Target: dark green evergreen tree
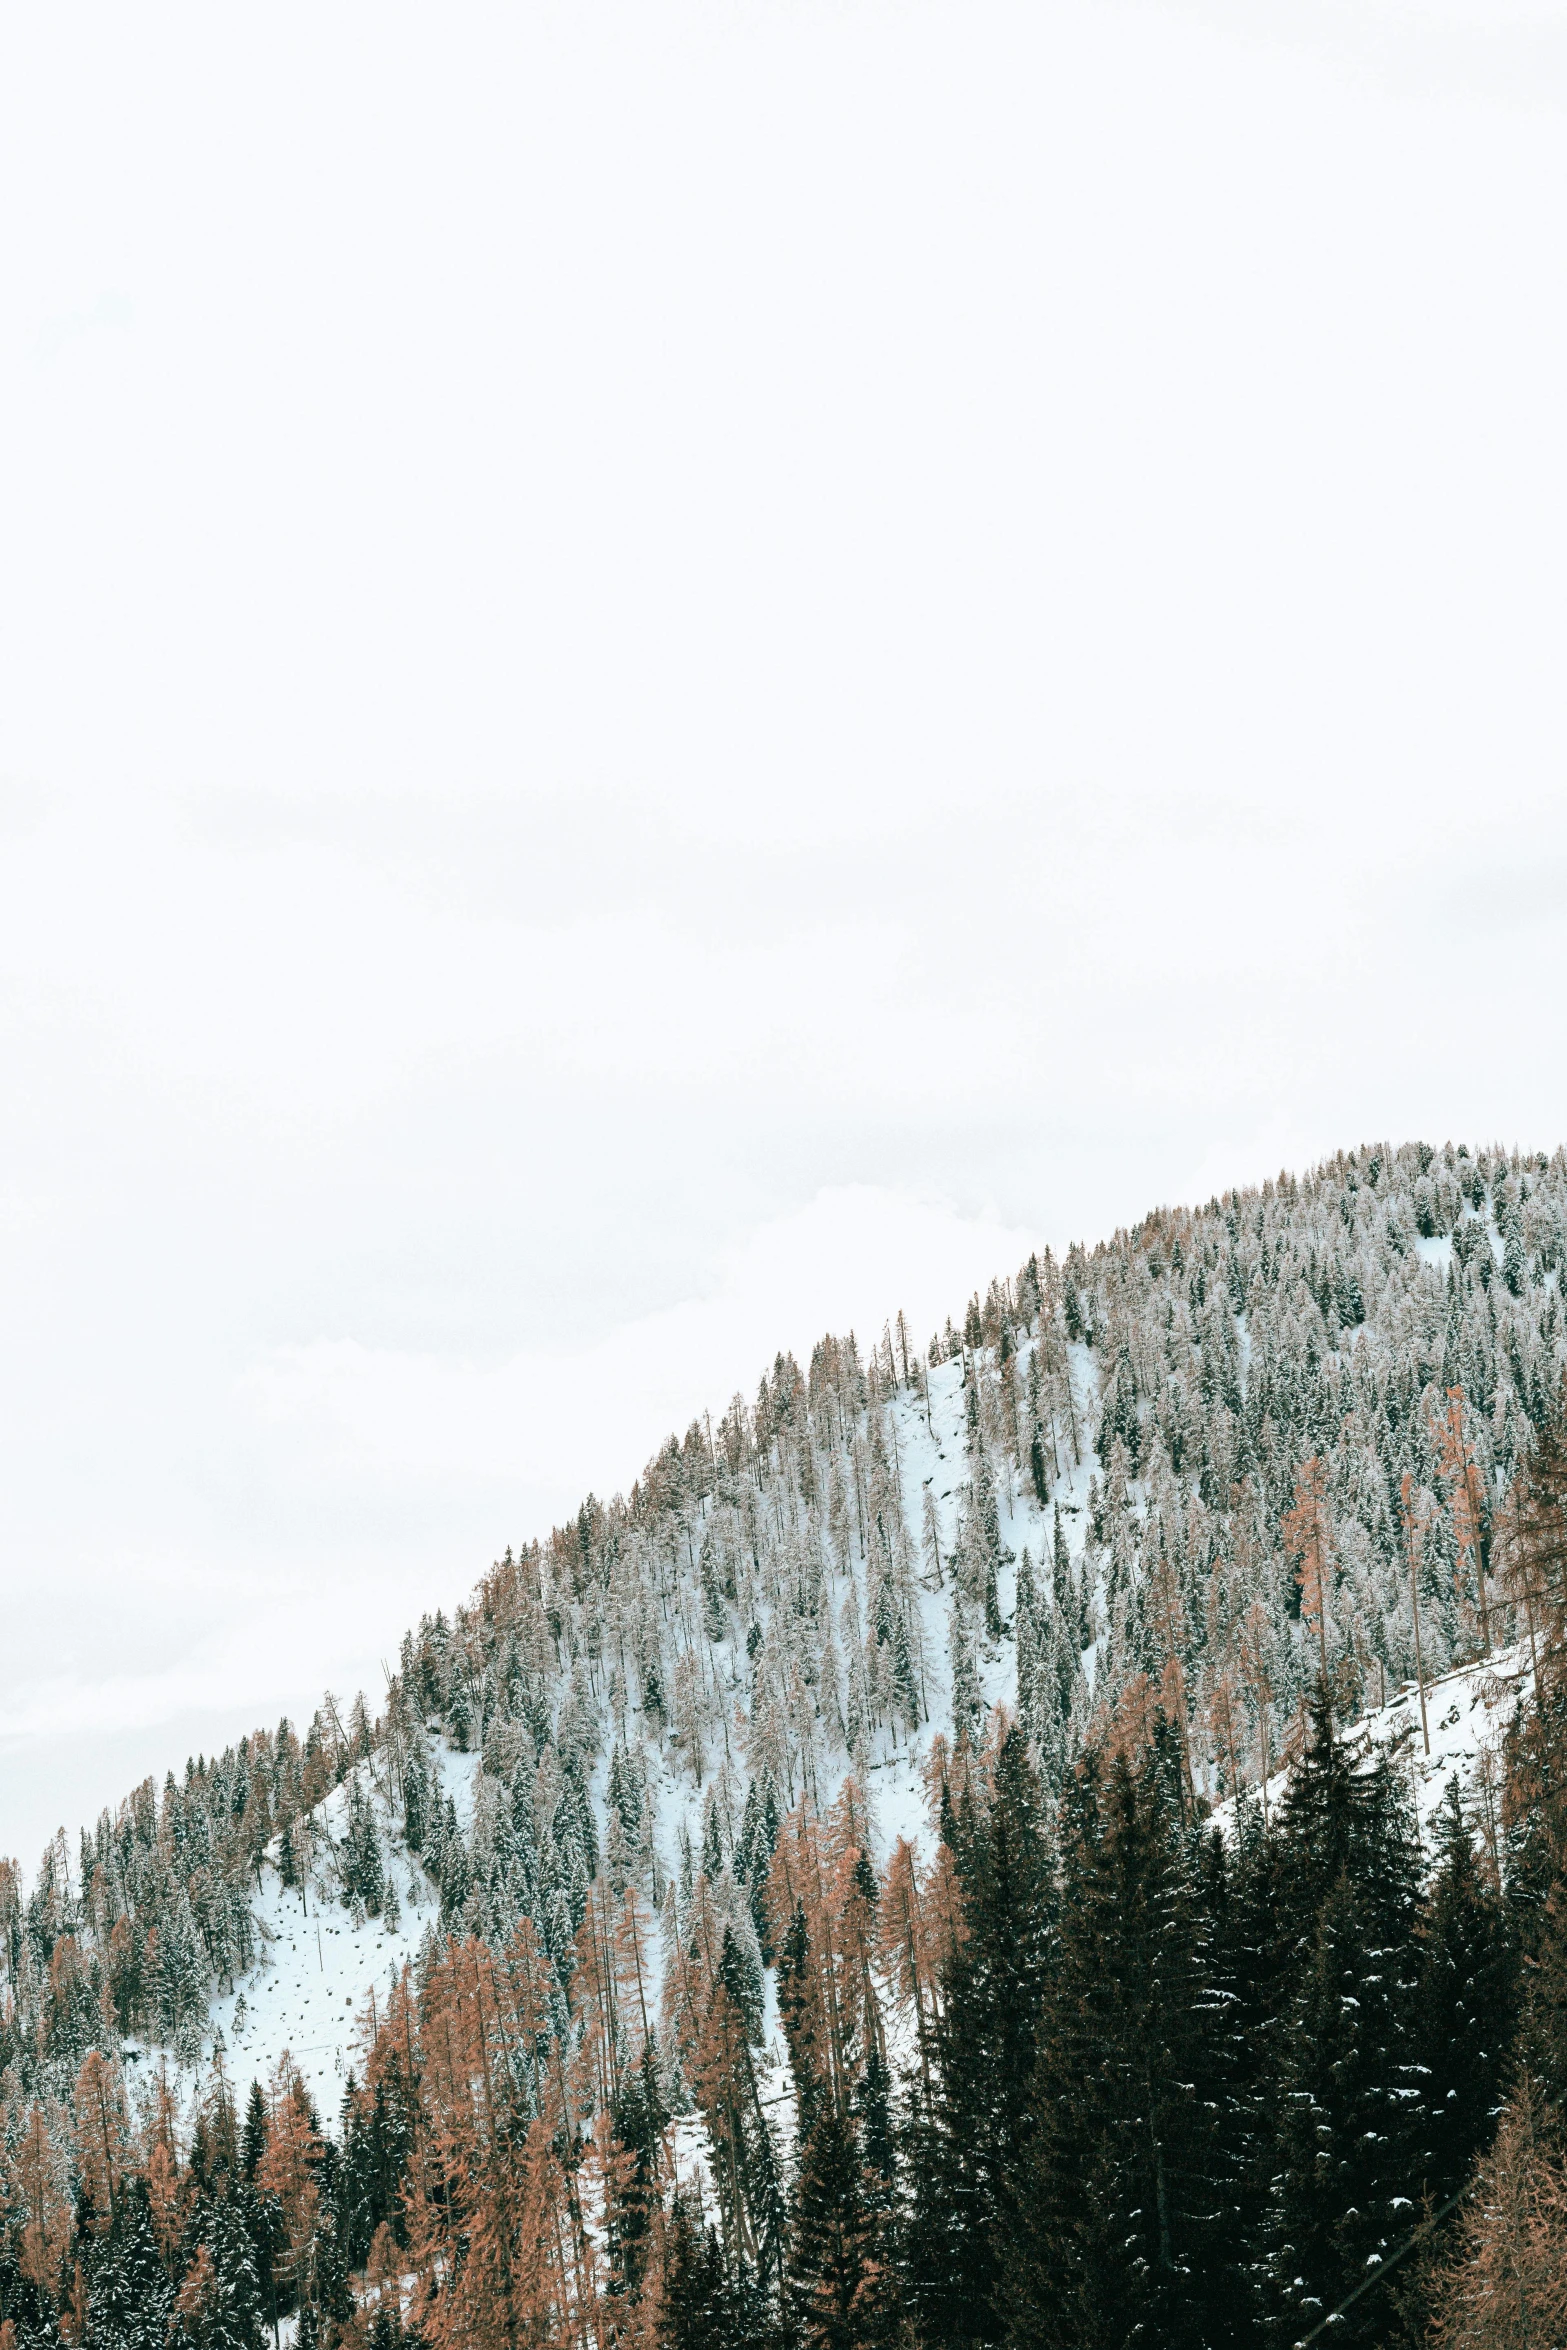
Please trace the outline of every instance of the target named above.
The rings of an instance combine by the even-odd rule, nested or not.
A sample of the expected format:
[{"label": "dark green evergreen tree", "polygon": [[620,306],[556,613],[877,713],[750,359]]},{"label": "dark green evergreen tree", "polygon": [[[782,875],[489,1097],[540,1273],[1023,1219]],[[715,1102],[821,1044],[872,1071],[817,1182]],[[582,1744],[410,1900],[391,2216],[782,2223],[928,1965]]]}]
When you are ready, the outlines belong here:
[{"label": "dark green evergreen tree", "polygon": [[378,1833],[360,1773],[356,1773],[350,1785],[348,1818],[341,1873],[348,1898],[359,1900],[370,1915],[381,1909],[385,1888],[385,1866]]},{"label": "dark green evergreen tree", "polygon": [[809,2138],[822,2105],[824,2087],[821,2050],[817,2048],[814,2021],[814,2003],[809,1994],[812,1969],[808,1924],[803,1903],[796,1901],[777,1961],[777,2001],[794,2083],[797,2134],[803,2144]]},{"label": "dark green evergreen tree", "polygon": [[212,2268],[212,2291],[202,2318],[199,2350],[263,2350],[263,2311],[253,2249],[241,2212],[233,2199],[225,2197],[209,2206],[204,2228],[204,2240]]},{"label": "dark green evergreen tree", "polygon": [[868,2188],[875,2207],[886,2212],[892,2208],[897,2159],[897,2137],[892,2110],[891,2087],[887,2064],[879,2042],[872,2038],[854,2095],[854,2111],[859,2128]]},{"label": "dark green evergreen tree", "polygon": [[[1295,2341],[1334,2308],[1407,2234],[1431,2173],[1417,2031],[1419,1959],[1416,1937],[1419,1861],[1408,1801],[1385,1758],[1358,1770],[1333,1734],[1329,1700],[1319,1691],[1308,1749],[1294,1776],[1282,1827],[1281,1916],[1291,1988],[1282,2016],[1275,2077],[1279,2123],[1267,2242],[1269,2292],[1278,2339]],[[1339,2338],[1346,2344],[1374,2341],[1381,2318],[1373,2305],[1351,2311]]]},{"label": "dark green evergreen tree", "polygon": [[379,2081],[368,2099],[356,2094],[351,2076],[343,2105],[343,2123],[336,2195],[346,2261],[350,2271],[363,2267],[378,2227],[388,2222],[400,2242],[403,2234],[401,2187],[412,2149],[412,2123],[385,2077]]},{"label": "dark green evergreen tree", "polygon": [[247,2185],[253,2183],[259,2165],[266,2148],[269,2130],[266,2100],[259,2081],[252,2081],[240,2143],[240,2173]]},{"label": "dark green evergreen tree", "polygon": [[1421,1918],[1417,2034],[1424,2074],[1430,2195],[1442,2202],[1458,2188],[1490,2134],[1501,2095],[1503,2072],[1517,2023],[1517,1966],[1504,1906],[1480,1872],[1470,1828],[1463,1816],[1456,1783],[1451,1783],[1439,1818],[1440,1860]]},{"label": "dark green evergreen tree", "polygon": [[1032,2092],[1034,2129],[1008,2199],[1005,2298],[1014,2342],[1036,2350],[1080,2350],[1140,2341],[1193,2348],[1233,2334],[1222,2156],[1202,1913],[1183,1849],[1174,1795],[1152,1754],[1138,1773],[1120,1756],[1106,1768],[1089,1756],[1064,1809],[1057,1958],[1046,1995]]},{"label": "dark green evergreen tree", "polygon": [[1032,2123],[1031,2084],[1051,1938],[1053,1906],[1050,1859],[1036,1782],[1023,1740],[1014,1727],[1004,1738],[996,1759],[993,1790],[982,1811],[965,1800],[962,1816],[945,1807],[945,1832],[959,1867],[966,1931],[945,1972],[932,2102],[911,2133],[910,2287],[919,2327],[931,2348],[1000,2342],[1004,2334],[1001,2286],[1004,2228]]},{"label": "dark green evergreen tree", "polygon": [[619,2086],[611,2118],[617,2158],[612,2167],[606,2221],[612,2294],[635,2296],[641,2289],[659,2196],[659,2162],[662,2134],[671,2116],[659,2077],[654,2040],[650,2033],[637,2066]]},{"label": "dark green evergreen tree", "polygon": [[1218,2153],[1214,2179],[1214,2274],[1221,2280],[1209,2312],[1216,2340],[1255,2341],[1261,2322],[1259,2255],[1272,2190],[1277,2124],[1274,2071],[1288,1984],[1282,1961],[1278,1920],[1281,1840],[1265,1832],[1258,1802],[1245,1797],[1238,1803],[1233,1846],[1227,1850],[1217,1834],[1205,1840],[1198,1858],[1198,1885],[1207,1934],[1206,1988],[1207,2064],[1215,2106]]},{"label": "dark green evergreen tree", "polygon": [[763,2350],[770,2333],[763,2301],[748,2278],[730,2279],[716,2231],[703,2223],[701,2214],[684,2193],[676,2195],[667,2228],[664,2284],[657,2333],[660,2350]]},{"label": "dark green evergreen tree", "polygon": [[819,2111],[801,2155],[786,2299],[800,2350],[878,2350],[893,2339],[897,2323],[895,2281],[884,2259],[876,2214],[867,2195],[863,2162],[856,2130],[829,2102]]},{"label": "dark green evergreen tree", "polygon": [[93,2269],[89,2298],[89,2342],[92,2350],[164,2350],[174,2294],[157,2248],[144,2181],[133,2176],[125,2182],[109,2234]]},{"label": "dark green evergreen tree", "polygon": [[[1509,1916],[1522,1961],[1525,1985],[1519,2054],[1554,2105],[1567,2111],[1567,1676],[1559,1643],[1553,1667],[1534,1703],[1522,1712],[1507,1742],[1507,1896]],[[1541,1568],[1541,1581],[1556,1579],[1567,1589],[1567,1442],[1558,1436],[1540,1447],[1559,1498],[1553,1505],[1538,1549],[1554,1551]]]}]

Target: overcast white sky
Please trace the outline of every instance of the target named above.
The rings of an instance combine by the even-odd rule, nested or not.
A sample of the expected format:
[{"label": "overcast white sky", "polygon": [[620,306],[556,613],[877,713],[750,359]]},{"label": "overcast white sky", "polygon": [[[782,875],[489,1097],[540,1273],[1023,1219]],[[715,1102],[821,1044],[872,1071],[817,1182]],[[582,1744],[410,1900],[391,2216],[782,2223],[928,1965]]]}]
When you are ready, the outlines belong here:
[{"label": "overcast white sky", "polygon": [[754,1381],[775,1347],[907,1307],[922,1330],[1022,1254],[1372,1135],[1563,1140],[1567,506],[1567,8],[1296,0],[717,0],[512,7],[10,10],[0,47],[0,1842],[22,1854],[188,1752],[378,1675],[421,1607],[453,1603],[500,1548],[629,1480],[666,1430]]}]

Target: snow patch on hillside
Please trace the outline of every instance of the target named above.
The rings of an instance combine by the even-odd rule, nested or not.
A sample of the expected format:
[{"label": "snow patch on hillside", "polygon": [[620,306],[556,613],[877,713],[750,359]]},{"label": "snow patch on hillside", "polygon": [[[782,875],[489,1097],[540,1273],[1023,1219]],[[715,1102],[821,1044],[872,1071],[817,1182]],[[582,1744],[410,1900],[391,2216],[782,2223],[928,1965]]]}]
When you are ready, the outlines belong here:
[{"label": "snow patch on hillside", "polygon": [[[1417,1683],[1409,1682],[1390,1694],[1386,1703],[1345,1726],[1341,1736],[1358,1761],[1367,1766],[1380,1754],[1389,1754],[1406,1777],[1427,1849],[1433,1844],[1436,1816],[1455,1780],[1467,1815],[1489,1841],[1500,1834],[1498,1802],[1502,1740],[1534,1684],[1526,1642],[1455,1669],[1426,1685],[1424,1731]],[[1286,1798],[1293,1765],[1285,1764],[1268,1779],[1265,1801],[1271,1814]],[[1229,1801],[1216,1807],[1211,1819],[1228,1836],[1234,1833],[1235,1805]]]},{"label": "snow patch on hillside", "polygon": [[[263,1867],[261,1888],[250,1901],[260,1944],[259,1962],[231,1991],[213,2002],[203,2058],[209,2063],[220,2048],[231,2081],[268,2083],[285,2055],[293,2060],[325,2123],[334,2123],[341,2096],[391,1988],[417,1959],[425,1935],[439,1925],[439,1896],[402,1844],[399,1818],[363,1764],[319,1805],[314,1818],[318,1850],[307,1886],[285,1890],[277,1871],[275,1843]],[[332,1859],[346,1832],[350,1793],[356,1776],[367,1794],[401,1913],[395,1928],[343,1901]],[[480,1757],[431,1742],[442,1794],[450,1796],[465,1834],[470,1830]]]},{"label": "snow patch on hillside", "polygon": [[[401,1821],[363,1764],[358,1768],[396,1885],[399,1921],[365,1917],[343,1900],[333,1856],[346,1834],[351,1781],[334,1790],[315,1815],[317,1856],[305,1891],[282,1888],[273,1847],[252,1902],[261,1948],[257,1967],[213,2006],[205,2056],[221,2041],[231,2080],[269,2079],[286,2053],[298,2067],[328,2126],[391,1986],[439,1924],[439,1895],[401,1841]],[[971,1486],[963,1366],[955,1360],[930,1369],[928,1409],[917,1392],[903,1388],[886,1403],[906,1524],[922,1558],[913,1581],[923,1717],[913,1735],[881,1727],[871,1742],[864,1787],[873,1855],[882,1864],[902,1837],[928,1861],[935,1843],[926,1783],[931,1742],[952,1723],[951,1558]],[[1429,1758],[1423,1748],[1417,1692],[1410,1683],[1344,1733],[1365,1756],[1389,1748],[1407,1774],[1426,1834],[1454,1775],[1483,1833],[1482,1803],[1500,1775],[1487,1767],[1530,1680],[1524,1653],[1513,1649],[1428,1683]],[[985,1706],[1016,1704],[1017,1565],[1027,1548],[1038,1583],[1050,1584],[1049,1558],[1057,1517],[1074,1572],[1081,1572],[1088,1533],[1090,1480],[1103,1470],[1092,1445],[1099,1379],[1091,1350],[1076,1342],[1067,1349],[1083,1449],[1080,1466],[1064,1460],[1045,1509],[1025,1481],[998,1462],[996,1508],[1006,1563],[997,1577],[1003,1637],[981,1641],[974,1665]],[[680,1744],[667,1736],[646,1758],[661,1881],[679,1877],[685,1844],[698,1851],[712,1770],[697,1778]],[[763,2101],[785,2141],[793,2131],[789,2078],[769,1975],[764,2048],[758,2059]],[[465,1836],[471,1832],[481,1760],[431,1736],[434,1767]],[[694,2177],[706,2172],[705,2132],[690,2115],[676,2129],[677,2165]],[[591,1795],[601,1850],[608,1839],[607,1751],[593,1772]],[[739,1688],[744,1660],[726,1639],[713,1652],[714,1671]],[[848,1568],[862,1622],[872,1594],[868,1563],[862,1556]],[[648,1949],[655,2006],[666,1955],[655,1933]],[[940,1571],[923,1543],[927,1495],[933,1505]],[[1269,1810],[1284,1800],[1289,1767],[1281,1766],[1267,1785]],[[1439,1271],[1450,1242],[1421,1242],[1420,1253]],[[1233,1805],[1224,1804],[1212,1816],[1232,1833]],[[1098,1641],[1082,1658],[1092,1685]]]}]

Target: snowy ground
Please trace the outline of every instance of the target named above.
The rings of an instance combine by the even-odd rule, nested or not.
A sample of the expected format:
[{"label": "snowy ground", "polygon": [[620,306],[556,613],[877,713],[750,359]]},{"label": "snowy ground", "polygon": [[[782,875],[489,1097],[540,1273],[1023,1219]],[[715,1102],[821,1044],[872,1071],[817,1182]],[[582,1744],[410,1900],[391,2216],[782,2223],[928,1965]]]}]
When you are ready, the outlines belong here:
[{"label": "snowy ground", "polygon": [[[383,2007],[387,1990],[414,1959],[425,1934],[439,1919],[439,1896],[398,1840],[388,1808],[378,1795],[371,1798],[401,1909],[398,1928],[388,1932],[383,1918],[359,1919],[342,1900],[325,1846],[342,1842],[350,1788],[347,1782],[317,1809],[320,1852],[308,1889],[285,1891],[271,1865],[251,1906],[259,1924],[259,1964],[229,1994],[213,2003],[207,2055],[221,2032],[229,2078],[239,2083],[267,2082],[285,2053],[294,2061],[325,2123],[336,2123],[338,2103],[368,2025]],[[435,1748],[444,1793],[451,1794],[465,1833],[470,1826],[478,1757]]]},{"label": "snowy ground", "polygon": [[[912,1742],[891,1750],[884,1735],[875,1744],[868,1788],[877,1853],[883,1861],[901,1835],[929,1856],[932,1834],[923,1771],[936,1730],[950,1729],[951,1691],[948,1635],[952,1597],[949,1580],[937,1587],[927,1566],[919,1581],[923,1673],[929,1718]],[[950,1361],[929,1373],[930,1419],[915,1396],[902,1391],[889,1406],[900,1463],[906,1524],[917,1541],[928,1487],[935,1501],[944,1562],[957,1536],[959,1508],[969,1481],[965,1401],[961,1363]],[[1048,1590],[1050,1573],[1041,1566],[1048,1554],[1055,1511],[1059,1508],[1068,1551],[1079,1566],[1085,1541],[1087,1485],[1097,1463],[1087,1452],[1081,1465],[1058,1479],[1049,1510],[1041,1509],[1029,1489],[1007,1483],[1003,1464],[997,1498],[1003,1546],[1015,1559],[997,1578],[1001,1616],[1010,1626],[1015,1620],[1017,1561],[1027,1547],[1038,1583]],[[982,1649],[977,1661],[979,1688],[987,1706],[1016,1702],[1016,1652],[1010,1637]],[[1069,1348],[1080,1421],[1091,1419],[1096,1385],[1092,1358],[1086,1347]]]},{"label": "snowy ground", "polygon": [[[918,1576],[920,1658],[928,1717],[914,1737],[893,1741],[884,1729],[873,1740],[867,1786],[875,1853],[883,1862],[900,1835],[929,1850],[930,1826],[922,1772],[935,1732],[951,1726],[949,1636],[952,1590],[947,1574],[939,1586],[927,1565]],[[901,1478],[905,1522],[918,1545],[927,1486],[935,1499],[943,1561],[947,1562],[957,1534],[959,1509],[970,1481],[962,1365],[952,1361],[930,1371],[930,1421],[916,1395],[902,1390],[888,1406]],[[1087,1485],[1095,1463],[1091,1455],[1057,1484],[1050,1511],[1041,1510],[1031,1492],[1007,1484],[1004,1466],[998,1470],[999,1519],[1003,1545],[1017,1557],[1028,1547],[1038,1575],[1049,1545],[1054,1508],[1059,1503],[1069,1551],[1078,1562],[1085,1542]],[[694,1849],[700,1845],[705,1787],[696,1788],[687,1762],[667,1748],[649,1767],[649,1785],[657,1808],[659,1847],[665,1874],[676,1873],[682,1825]],[[986,1705],[1016,1701],[1016,1652],[1009,1636],[977,1658],[979,1686]],[[1091,1418],[1096,1375],[1087,1348],[1071,1347],[1079,1417]],[[1001,1614],[1010,1624],[1016,1609],[1016,1564],[997,1578]],[[869,1607],[868,1573],[862,1560],[852,1569],[863,1622]],[[845,1585],[835,1577],[834,1595],[841,1597]]]},{"label": "snowy ground", "polygon": [[[341,1897],[330,1853],[345,1835],[347,1785],[320,1806],[317,1861],[306,1893],[284,1891],[270,1865],[253,1905],[260,1926],[260,1963],[211,2013],[235,2083],[269,2079],[286,2052],[298,2066],[325,2122],[334,2124],[343,2087],[385,1994],[439,1918],[438,1895],[400,1843],[386,1803],[372,1797],[401,1912],[395,1929],[355,1914]],[[1414,1686],[1399,1690],[1348,1733],[1365,1747],[1391,1746],[1409,1773],[1423,1826],[1428,1827],[1453,1775],[1477,1807],[1485,1799],[1486,1765],[1528,1680],[1526,1655],[1511,1651],[1427,1685],[1430,1758],[1425,1755]],[[923,1776],[933,1735],[950,1723],[950,1574],[939,1584],[927,1559],[917,1575],[921,1673],[928,1717],[913,1738],[882,1732],[872,1746],[867,1784],[873,1848],[882,1862],[902,1836],[928,1856],[934,1840]],[[901,1391],[888,1406],[907,1527],[920,1544],[927,1490],[934,1501],[944,1568],[954,1542],[969,1477],[962,1366],[954,1361],[931,1371],[929,1417],[916,1394]],[[1018,1558],[1027,1547],[1042,1585],[1056,1508],[1074,1564],[1082,1560],[1092,1455],[1059,1480],[1048,1511],[1001,1469],[998,1499],[1003,1546]],[[710,1767],[697,1785],[687,1758],[668,1741],[647,1761],[662,1874],[678,1873],[682,1828],[697,1850]],[[770,1979],[761,2095],[787,2143],[792,2127],[787,2068]],[[437,1768],[466,1834],[471,1825],[478,1756],[457,1754],[435,1741]],[[1015,1698],[1016,1654],[1011,1637],[983,1645],[976,1665],[986,1704]],[[1086,1432],[1094,1420],[1096,1373],[1088,1349],[1069,1349],[1079,1426]],[[701,2124],[692,2116],[676,2132],[682,2175],[704,2171]],[[1016,1564],[998,1578],[1001,1614],[1010,1626],[1016,1607]],[[593,1792],[602,1838],[606,1815],[602,1760]],[[862,1619],[870,1597],[861,1561],[853,1570]],[[1270,1806],[1283,1798],[1288,1773],[1282,1770],[1268,1784]],[[1431,1242],[1420,1251],[1438,1270],[1448,1242]],[[653,1939],[654,1972],[661,1972],[660,1936]],[[1214,1814],[1220,1825],[1232,1825],[1227,1805]]]},{"label": "snowy ground", "polygon": [[[1345,1741],[1368,1762],[1377,1751],[1390,1751],[1408,1778],[1424,1838],[1430,1844],[1435,1815],[1455,1779],[1468,1815],[1488,1838],[1499,1830],[1500,1749],[1507,1729],[1533,1682],[1526,1643],[1456,1669],[1426,1684],[1424,1733],[1418,1687],[1412,1681],[1390,1694],[1387,1703],[1346,1726]],[[1269,1807],[1276,1807],[1286,1796],[1290,1771],[1286,1766],[1271,1776],[1266,1790]],[[1213,1818],[1226,1834],[1233,1832],[1234,1806],[1228,1803],[1216,1807]]]}]

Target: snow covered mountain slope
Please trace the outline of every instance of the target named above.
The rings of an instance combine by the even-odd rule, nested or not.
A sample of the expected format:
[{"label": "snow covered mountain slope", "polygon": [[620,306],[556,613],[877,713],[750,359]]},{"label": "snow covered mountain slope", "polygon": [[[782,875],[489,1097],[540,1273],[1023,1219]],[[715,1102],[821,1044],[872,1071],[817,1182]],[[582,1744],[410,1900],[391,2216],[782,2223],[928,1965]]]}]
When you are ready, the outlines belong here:
[{"label": "snow covered mountain slope", "polygon": [[[1387,1701],[1341,1727],[1340,1736],[1353,1757],[1367,1765],[1380,1754],[1389,1755],[1406,1781],[1426,1848],[1433,1849],[1436,1815],[1455,1785],[1464,1809],[1497,1860],[1502,1832],[1499,1805],[1503,1743],[1508,1729],[1534,1689],[1526,1641],[1453,1669],[1425,1687],[1424,1724],[1418,1686],[1412,1682],[1388,1694]],[[1266,1800],[1271,1814],[1287,1796],[1291,1766],[1286,1760],[1265,1782],[1249,1788],[1250,1801]],[[1233,1831],[1236,1808],[1232,1797],[1214,1807],[1213,1823],[1228,1835]]]},{"label": "snow covered mountain slope", "polygon": [[[760,1975],[767,1928],[761,1894],[782,1820],[801,1800],[825,1812],[849,1775],[863,1792],[876,1854],[929,1835],[926,1769],[934,1739],[978,1739],[998,1703],[1020,1718],[1047,1785],[1058,1785],[1094,1725],[1173,1721],[1200,1799],[1219,1804],[1278,1747],[1326,1653],[1343,1712],[1392,1739],[1410,1708],[1367,1709],[1413,1676],[1415,1601],[1433,1699],[1431,1792],[1447,1758],[1500,1719],[1471,1660],[1523,1637],[1507,1581],[1502,1505],[1535,1432],[1555,1408],[1566,1358],[1567,1158],[1419,1147],[1344,1153],[1308,1175],[1151,1217],[1098,1248],[1031,1260],[921,1347],[899,1317],[873,1344],[824,1337],[805,1366],[779,1355],[755,1392],[668,1441],[627,1496],[586,1499],[573,1522],[503,1552],[455,1618],[428,1617],[405,1638],[380,1721],[326,1702],[302,1738],[285,1724],[136,1792],[72,1848],[56,1838],[30,1888],[0,1868],[0,2065],[63,2078],[98,2032],[194,2063],[220,2030],[231,2071],[263,2078],[288,2047],[325,2107],[352,2062],[357,2020],[433,1929],[499,1947],[526,1916],[557,1982],[560,2029],[569,2030],[576,1941],[594,1889],[650,1908],[653,1988],[699,1894]],[[1321,1535],[1320,1609],[1297,1540],[1303,1491]]]},{"label": "snow covered mountain slope", "polygon": [[[426,1936],[440,1926],[440,1901],[415,1859],[400,1848],[396,1814],[376,1805],[394,1870],[406,1887],[396,1926],[342,1901],[324,1874],[302,1891],[285,1892],[269,1863],[255,1905],[262,1951],[254,1970],[213,2005],[201,2061],[223,2055],[232,2078],[270,2080],[282,2062],[290,2059],[328,2119],[362,2060],[364,2046],[404,1965],[416,1965]],[[1411,1683],[1341,1730],[1350,1752],[1366,1759],[1390,1750],[1406,1778],[1424,1837],[1432,1845],[1437,1811],[1453,1784],[1488,1844],[1496,1845],[1501,1748],[1506,1729],[1533,1686],[1525,1643],[1455,1669],[1426,1687],[1426,1733],[1422,1732],[1418,1689]],[[933,1835],[922,1772],[934,1732],[928,1729],[903,1752],[872,1767],[871,1816],[883,1861],[900,1835],[928,1852]],[[769,1999],[760,2068],[763,2100],[786,2154],[792,2132],[792,2091],[774,2001]],[[440,1753],[441,1777],[469,1826],[477,1757]],[[676,2156],[680,2176],[705,2176],[708,2158],[701,2120],[692,2114],[677,2129]],[[1286,1796],[1291,1766],[1285,1761],[1266,1783],[1266,1803],[1275,1811]],[[323,1804],[323,1826],[341,1833],[348,1798],[344,1788]],[[1234,1828],[1233,1798],[1214,1805],[1212,1823],[1228,1835]]]},{"label": "snow covered mountain slope", "polygon": [[[356,1775],[388,1857],[387,1878],[400,1893],[369,1916],[361,1900],[348,1899],[327,1858],[346,1838],[352,1781],[346,1782],[319,1806],[319,1839],[325,1861],[292,1890],[282,1885],[275,1862],[263,1864],[260,1890],[252,1905],[258,1928],[259,1955],[255,1967],[213,2004],[201,2055],[205,2061],[222,2050],[233,2075],[269,2082],[284,2059],[291,2059],[325,2117],[333,2113],[353,2069],[367,2018],[372,2032],[389,1990],[439,1923],[439,1897],[402,1844],[392,1807],[375,1789],[369,1764],[359,1764]],[[441,1785],[470,1827],[477,1757],[440,1754]]]}]

